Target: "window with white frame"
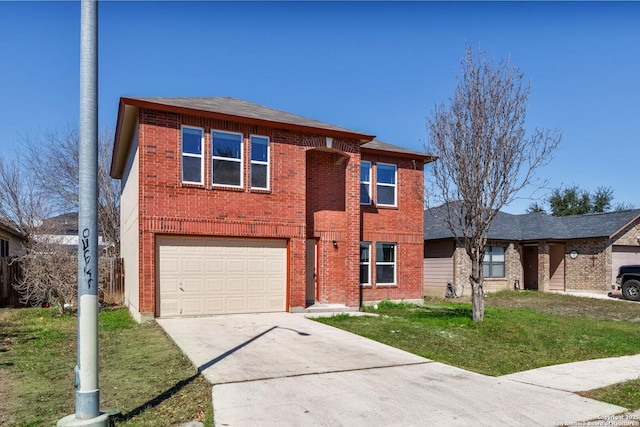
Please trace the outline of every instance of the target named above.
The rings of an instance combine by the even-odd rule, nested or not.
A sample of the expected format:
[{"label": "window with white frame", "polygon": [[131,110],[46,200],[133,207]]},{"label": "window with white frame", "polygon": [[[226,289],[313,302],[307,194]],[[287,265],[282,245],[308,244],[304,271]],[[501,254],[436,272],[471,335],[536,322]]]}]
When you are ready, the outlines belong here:
[{"label": "window with white frame", "polygon": [[238,133],[234,133],[218,131],[212,131],[212,185],[218,185],[238,187],[243,187],[242,158],[243,135]]},{"label": "window with white frame", "polygon": [[371,205],[371,162],[367,161],[361,161],[360,166],[360,204],[367,205]]},{"label": "window with white frame", "polygon": [[397,166],[392,164],[377,163],[376,168],[376,205],[385,206],[397,206]]},{"label": "window with white frame", "polygon": [[396,243],[377,242],[376,245],[376,284],[396,284]]},{"label": "window with white frame", "polygon": [[203,129],[191,127],[183,126],[182,131],[182,182],[189,183],[203,184],[203,151],[202,153],[204,133]]},{"label": "window with white frame", "polygon": [[371,244],[368,242],[360,242],[360,285],[370,285],[370,250]]},{"label": "window with white frame", "polygon": [[9,255],[9,240],[5,239],[0,239],[0,257],[8,257]]},{"label": "window with white frame", "polygon": [[505,247],[499,246],[486,246],[485,249],[483,264],[483,276],[486,278],[501,278],[505,277]]},{"label": "window with white frame", "polygon": [[251,188],[258,189],[269,189],[269,138],[255,135],[251,135],[250,139],[251,145],[251,158],[250,162],[251,184]]}]

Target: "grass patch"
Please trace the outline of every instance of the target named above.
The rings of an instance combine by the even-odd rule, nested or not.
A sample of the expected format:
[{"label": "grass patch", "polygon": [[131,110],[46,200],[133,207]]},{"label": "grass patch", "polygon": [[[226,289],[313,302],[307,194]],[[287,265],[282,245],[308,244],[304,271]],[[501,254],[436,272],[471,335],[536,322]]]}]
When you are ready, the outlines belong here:
[{"label": "grass patch", "polygon": [[593,399],[602,401],[623,407],[624,407],[632,411],[640,409],[640,378],[635,380],[625,382],[594,390],[578,393],[582,396]]},{"label": "grass patch", "polygon": [[485,320],[477,324],[471,320],[471,304],[467,302],[453,302],[428,297],[423,307],[405,304],[394,304],[387,302],[378,305],[378,310],[366,309],[378,313],[380,317],[321,318],[317,320],[355,333],[427,358],[483,374],[497,376],[562,363],[640,353],[640,304],[535,292],[517,292],[512,291],[486,295]]},{"label": "grass patch", "polygon": [[[99,316],[100,410],[116,408],[122,412],[115,420],[116,426],[164,426],[195,420],[203,421],[207,425],[212,425],[211,387],[195,370],[190,363],[156,324],[137,325],[126,309],[106,309]],[[59,315],[50,309],[2,309],[0,313],[0,374],[3,378],[0,395],[6,397],[0,415],[1,424],[15,426],[52,426],[61,418],[75,412],[74,367],[76,363],[77,317],[68,315]]]}]

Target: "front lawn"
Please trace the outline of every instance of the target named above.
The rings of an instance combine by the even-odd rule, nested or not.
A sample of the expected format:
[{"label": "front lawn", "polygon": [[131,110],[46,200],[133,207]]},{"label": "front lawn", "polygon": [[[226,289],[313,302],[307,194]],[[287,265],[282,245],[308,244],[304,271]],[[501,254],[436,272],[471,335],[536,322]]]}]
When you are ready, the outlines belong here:
[{"label": "front lawn", "polygon": [[471,320],[471,302],[454,302],[437,299],[426,299],[424,307],[402,304],[381,303],[376,311],[379,317],[358,317],[340,316],[317,320],[427,358],[483,374],[497,376],[562,363],[640,353],[640,304],[623,301],[603,300],[547,293],[510,291],[487,295],[484,321],[477,324]]},{"label": "front lawn", "polygon": [[[188,421],[200,420],[212,426],[211,386],[199,375],[179,350],[156,324],[140,325],[133,321],[126,309],[101,311],[99,320],[100,388],[101,410],[120,409],[121,415],[115,418],[115,426],[165,426]],[[0,314],[0,414],[0,425],[15,426],[52,426],[63,417],[75,412],[74,367],[76,363],[76,337],[77,317],[70,315],[58,315],[51,309],[1,309]]]}]

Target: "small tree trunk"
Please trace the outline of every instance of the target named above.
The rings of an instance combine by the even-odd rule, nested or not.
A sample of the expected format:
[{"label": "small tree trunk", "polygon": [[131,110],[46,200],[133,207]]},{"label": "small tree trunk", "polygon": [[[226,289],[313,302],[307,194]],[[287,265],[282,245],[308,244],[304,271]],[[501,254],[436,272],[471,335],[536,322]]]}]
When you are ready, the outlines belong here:
[{"label": "small tree trunk", "polygon": [[472,267],[472,271],[469,279],[472,290],[472,317],[474,322],[481,322],[484,318],[484,303],[485,301],[483,287],[483,282],[481,274],[482,262],[478,255],[479,251],[473,252]]},{"label": "small tree trunk", "polygon": [[471,283],[472,287],[472,317],[474,322],[479,322],[483,321],[484,317],[484,303],[485,301],[483,288],[482,284],[478,282],[472,278],[470,278]]}]

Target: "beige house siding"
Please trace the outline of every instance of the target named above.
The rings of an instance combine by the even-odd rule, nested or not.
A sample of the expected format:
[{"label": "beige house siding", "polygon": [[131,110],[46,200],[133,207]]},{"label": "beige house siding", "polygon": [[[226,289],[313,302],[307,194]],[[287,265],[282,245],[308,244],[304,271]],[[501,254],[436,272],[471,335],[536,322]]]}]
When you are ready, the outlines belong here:
[{"label": "beige house siding", "polygon": [[123,173],[121,195],[121,255],[125,262],[125,289],[124,302],[138,322],[142,321],[139,309],[139,204],[138,196],[139,180],[139,157],[137,136],[138,132],[136,127],[135,136],[132,144],[128,162]]},{"label": "beige house siding", "polygon": [[446,284],[454,281],[454,264],[453,260],[454,244],[451,239],[427,241],[424,248],[423,273],[423,291],[425,296],[445,296]]},{"label": "beige house siding", "polygon": [[14,234],[0,227],[0,238],[8,241],[9,249],[9,256],[12,257],[19,255],[22,249],[22,240],[20,239]]}]

